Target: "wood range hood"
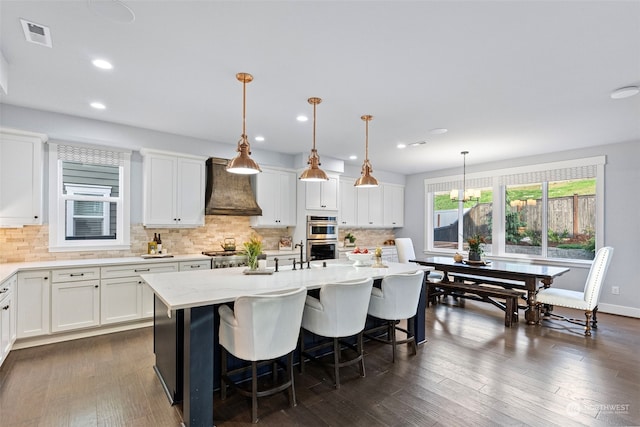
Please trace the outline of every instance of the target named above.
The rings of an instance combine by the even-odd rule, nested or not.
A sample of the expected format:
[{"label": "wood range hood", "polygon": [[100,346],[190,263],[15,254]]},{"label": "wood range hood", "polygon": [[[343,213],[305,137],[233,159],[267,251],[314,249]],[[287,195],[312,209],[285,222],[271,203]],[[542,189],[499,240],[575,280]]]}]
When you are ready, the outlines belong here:
[{"label": "wood range hood", "polygon": [[205,215],[212,215],[257,216],[262,216],[262,210],[257,203],[252,187],[250,175],[242,175],[230,173],[225,170],[228,159],[211,157],[206,161],[207,169],[207,174],[205,200]]}]

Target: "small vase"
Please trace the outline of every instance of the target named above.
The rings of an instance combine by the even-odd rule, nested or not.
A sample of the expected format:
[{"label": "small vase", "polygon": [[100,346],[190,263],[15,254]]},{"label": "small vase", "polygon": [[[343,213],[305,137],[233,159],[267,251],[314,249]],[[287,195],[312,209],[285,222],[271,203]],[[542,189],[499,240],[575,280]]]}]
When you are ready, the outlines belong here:
[{"label": "small vase", "polygon": [[468,255],[468,259],[471,261],[481,261],[481,256],[479,252],[474,251],[470,251]]},{"label": "small vase", "polygon": [[258,256],[249,256],[247,261],[250,270],[257,270],[258,268]]}]

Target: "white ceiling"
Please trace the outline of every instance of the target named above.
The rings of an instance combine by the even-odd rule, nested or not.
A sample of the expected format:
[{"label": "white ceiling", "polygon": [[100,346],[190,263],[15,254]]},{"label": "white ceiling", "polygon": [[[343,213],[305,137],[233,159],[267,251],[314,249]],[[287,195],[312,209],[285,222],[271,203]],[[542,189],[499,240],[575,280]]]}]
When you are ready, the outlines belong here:
[{"label": "white ceiling", "polygon": [[[320,154],[346,160],[351,153],[360,156],[353,164],[360,165],[364,155],[365,125],[360,116],[367,113],[375,116],[369,127],[370,159],[374,168],[406,174],[460,166],[460,150],[469,150],[467,165],[596,145],[640,140],[640,95],[614,101],[609,92],[623,86],[640,85],[640,1],[380,1],[123,1],[136,14],[134,23],[114,22],[90,7],[94,1],[1,1],[1,50],[9,64],[9,93],[0,95],[0,102],[235,144],[242,131],[242,84],[235,79],[236,72],[251,72],[255,80],[247,86],[247,132],[254,148],[289,153],[309,152],[312,142],[312,120],[302,124],[294,119],[300,114],[313,115],[306,98],[317,96],[324,100],[317,108],[317,147]],[[25,42],[19,17],[51,28],[53,49]],[[97,57],[111,60],[115,69],[101,72],[90,64]],[[426,141],[425,145],[398,150],[396,144]],[[97,99],[108,107],[98,112],[87,105]],[[447,134],[431,135],[430,129],[448,128]],[[264,135],[265,142],[253,142],[256,135]]]}]

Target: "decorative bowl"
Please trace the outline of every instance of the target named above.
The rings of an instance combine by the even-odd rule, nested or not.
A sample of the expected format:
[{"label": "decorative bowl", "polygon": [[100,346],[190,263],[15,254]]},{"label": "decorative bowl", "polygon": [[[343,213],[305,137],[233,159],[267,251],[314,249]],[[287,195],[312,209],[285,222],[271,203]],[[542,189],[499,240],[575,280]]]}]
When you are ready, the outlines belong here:
[{"label": "decorative bowl", "polygon": [[364,253],[355,253],[351,252],[346,254],[350,261],[355,261],[353,265],[357,267],[358,266],[367,266],[372,264],[372,259],[374,255],[374,252]]}]

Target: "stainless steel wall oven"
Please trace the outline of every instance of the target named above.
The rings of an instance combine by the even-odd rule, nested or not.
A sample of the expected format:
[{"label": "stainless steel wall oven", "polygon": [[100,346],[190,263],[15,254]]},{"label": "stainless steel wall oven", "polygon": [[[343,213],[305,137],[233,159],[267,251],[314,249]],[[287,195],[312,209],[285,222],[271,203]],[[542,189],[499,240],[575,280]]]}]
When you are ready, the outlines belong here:
[{"label": "stainless steel wall oven", "polygon": [[338,226],[337,217],[331,216],[307,216],[307,258],[310,260],[337,259]]}]

